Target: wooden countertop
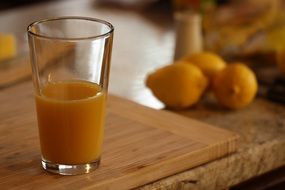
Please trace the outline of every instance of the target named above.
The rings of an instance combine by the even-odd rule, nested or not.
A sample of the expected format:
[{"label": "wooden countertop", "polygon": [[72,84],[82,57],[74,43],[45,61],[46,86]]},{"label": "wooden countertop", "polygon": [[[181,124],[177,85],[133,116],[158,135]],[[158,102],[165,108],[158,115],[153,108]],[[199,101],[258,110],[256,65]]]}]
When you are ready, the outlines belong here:
[{"label": "wooden countertop", "polygon": [[[124,7],[112,7],[95,5],[93,1],[87,0],[79,1],[75,0],[58,1],[40,5],[18,9],[0,12],[0,32],[12,32],[25,41],[24,34],[26,26],[32,21],[42,18],[59,15],[76,15],[98,17],[110,21],[115,27],[114,50],[113,52],[110,85],[110,92],[134,101],[144,105],[159,109],[164,106],[152,96],[149,90],[145,88],[144,81],[146,74],[158,67],[172,62],[174,43],[174,29],[172,21],[168,16],[162,15],[164,12],[147,11],[144,9],[135,10]],[[160,180],[142,187],[140,189],[146,190],[158,188],[161,189],[188,189],[192,187],[211,190],[227,188],[281,166],[285,164],[285,108],[283,105],[275,104],[259,97],[248,107],[242,110],[230,112],[222,109],[214,104],[211,97],[204,102],[200,104],[195,108],[179,112],[180,114],[228,129],[238,133],[242,139],[240,149],[235,154]],[[23,47],[24,52],[28,50]]]}]

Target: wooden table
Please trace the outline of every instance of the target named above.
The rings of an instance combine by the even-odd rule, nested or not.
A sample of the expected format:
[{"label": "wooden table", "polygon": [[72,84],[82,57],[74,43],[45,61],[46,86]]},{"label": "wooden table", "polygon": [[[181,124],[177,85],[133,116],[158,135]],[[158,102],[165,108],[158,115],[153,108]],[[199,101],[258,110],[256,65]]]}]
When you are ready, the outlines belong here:
[{"label": "wooden table", "polygon": [[[115,35],[110,84],[110,92],[147,106],[159,109],[164,106],[153,97],[149,90],[145,87],[144,82],[146,74],[156,68],[166,64],[171,63],[173,57],[174,41],[174,26],[170,16],[165,12],[158,12],[155,10],[143,8],[135,9],[127,7],[99,5],[89,0],[70,0],[66,1],[57,1],[35,6],[0,12],[0,32],[12,32],[25,42],[24,34],[26,27],[30,22],[38,19],[52,16],[75,15],[98,17],[110,21],[115,27]],[[285,106],[272,103],[262,98],[257,98],[248,108],[233,112],[226,111],[216,106],[211,99],[204,102],[195,108],[179,112],[179,113],[188,117],[195,118],[236,132],[241,135],[242,139],[240,148],[237,153],[232,155],[178,174],[159,180],[151,184],[146,185],[140,188],[146,190],[159,188],[160,189],[188,189],[192,187],[204,189],[220,189],[230,187],[279,167],[285,165]],[[27,53],[27,48],[23,45],[22,51]]]}]

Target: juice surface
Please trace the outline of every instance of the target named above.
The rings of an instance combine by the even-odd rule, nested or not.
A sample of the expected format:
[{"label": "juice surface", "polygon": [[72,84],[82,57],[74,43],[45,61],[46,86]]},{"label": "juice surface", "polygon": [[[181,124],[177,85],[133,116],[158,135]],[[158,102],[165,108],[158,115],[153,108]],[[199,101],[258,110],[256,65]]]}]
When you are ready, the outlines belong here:
[{"label": "juice surface", "polygon": [[103,139],[105,112],[105,101],[106,97],[104,92],[99,85],[93,83],[81,81],[62,81],[64,82],[49,83],[42,89],[41,96],[36,96],[36,103],[41,149],[43,158],[47,161],[60,164],[82,164],[95,161],[100,157]]}]

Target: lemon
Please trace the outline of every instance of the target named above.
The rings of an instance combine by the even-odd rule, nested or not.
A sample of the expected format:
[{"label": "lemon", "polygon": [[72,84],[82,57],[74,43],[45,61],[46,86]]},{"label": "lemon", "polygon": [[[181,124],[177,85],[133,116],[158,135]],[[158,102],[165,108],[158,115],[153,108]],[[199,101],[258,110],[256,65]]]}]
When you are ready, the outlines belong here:
[{"label": "lemon", "polygon": [[198,102],[200,98],[205,90],[207,86],[208,81],[199,68],[193,65],[186,63],[182,61],[179,61],[173,64],[163,67],[148,75],[146,82],[146,84],[151,90],[154,95],[168,107],[178,109],[185,108],[191,106],[197,102]]},{"label": "lemon", "polygon": [[241,63],[235,63],[227,66],[215,76],[213,83],[213,89],[215,96],[220,104],[228,108],[235,109],[242,108],[246,106],[252,102],[257,92],[258,85],[257,82],[256,77],[254,73],[250,68],[245,65]]},{"label": "lemon", "polygon": [[4,61],[15,57],[17,52],[16,51],[16,41],[15,37],[11,34],[1,34],[0,32],[0,61]]},{"label": "lemon", "polygon": [[210,80],[212,80],[215,74],[224,68],[225,68],[226,64],[224,60],[218,55],[210,52],[200,52],[202,53],[198,53],[192,54],[183,58],[182,60],[187,61],[187,62],[195,65],[201,69],[205,76]]}]

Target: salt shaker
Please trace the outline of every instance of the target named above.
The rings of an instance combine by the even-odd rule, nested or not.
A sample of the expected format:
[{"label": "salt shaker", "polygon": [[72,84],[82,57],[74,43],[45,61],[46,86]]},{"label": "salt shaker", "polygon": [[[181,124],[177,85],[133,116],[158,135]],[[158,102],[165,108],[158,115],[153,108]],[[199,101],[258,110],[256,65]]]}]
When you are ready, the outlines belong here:
[{"label": "salt shaker", "polygon": [[201,52],[203,48],[203,39],[202,35],[201,18],[200,14],[191,12],[192,13],[186,12],[179,12],[175,14],[176,28],[176,38],[175,51],[174,60],[177,60],[187,55],[199,52]]}]

